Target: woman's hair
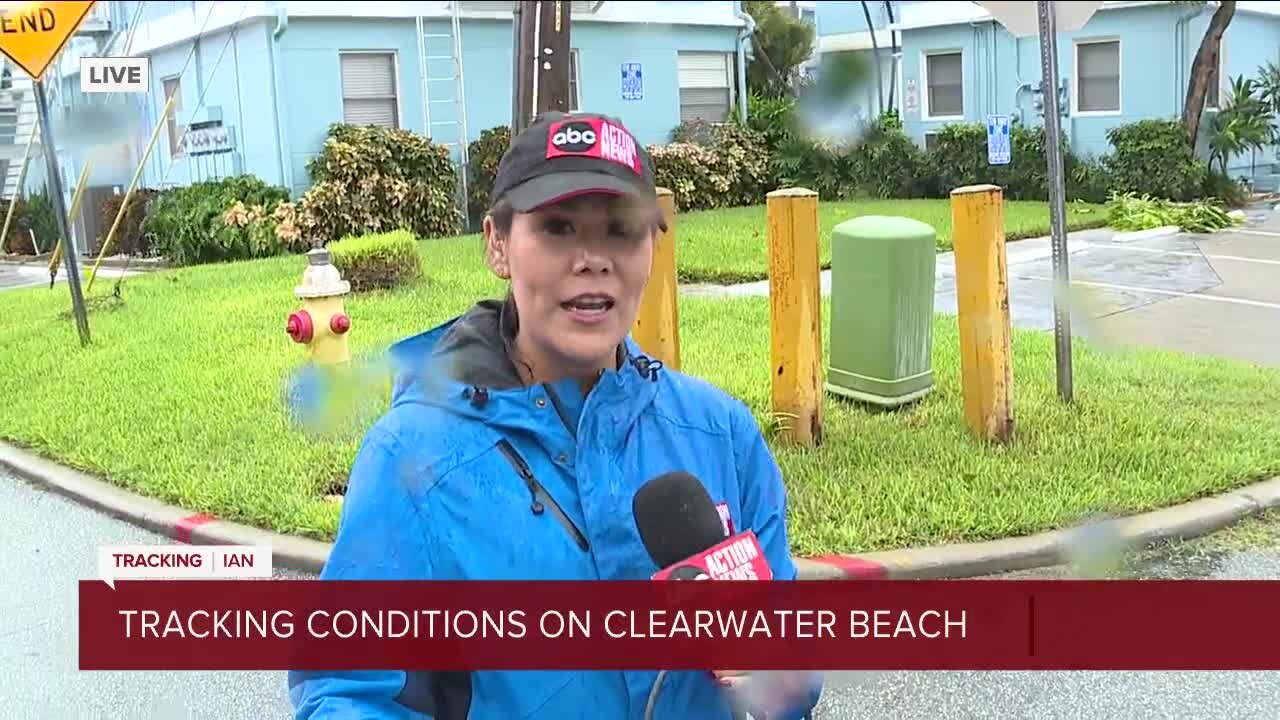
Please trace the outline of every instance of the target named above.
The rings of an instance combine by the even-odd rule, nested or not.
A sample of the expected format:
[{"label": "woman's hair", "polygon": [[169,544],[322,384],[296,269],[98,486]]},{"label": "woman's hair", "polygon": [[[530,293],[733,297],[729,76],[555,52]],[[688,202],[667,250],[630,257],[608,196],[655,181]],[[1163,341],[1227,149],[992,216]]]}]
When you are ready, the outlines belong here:
[{"label": "woman's hair", "polygon": [[498,233],[503,236],[509,236],[513,225],[515,213],[514,208],[506,198],[501,198],[487,211],[487,215],[491,218]]}]

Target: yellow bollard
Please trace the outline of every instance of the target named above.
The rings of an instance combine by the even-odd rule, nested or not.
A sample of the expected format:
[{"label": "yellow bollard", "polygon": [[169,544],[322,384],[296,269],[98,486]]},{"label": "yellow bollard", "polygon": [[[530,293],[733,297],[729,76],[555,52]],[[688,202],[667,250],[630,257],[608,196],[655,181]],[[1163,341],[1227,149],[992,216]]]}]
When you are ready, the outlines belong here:
[{"label": "yellow bollard", "polygon": [[775,417],[784,418],[784,437],[796,444],[814,446],[822,443],[823,355],[817,192],[802,188],[787,188],[767,193],[771,350],[772,406]]},{"label": "yellow bollard", "polygon": [[650,277],[643,294],[633,329],[633,337],[640,347],[667,367],[678,370],[680,365],[678,306],[678,282],[676,262],[675,195],[667,188],[657,188],[658,203],[668,228],[666,232],[660,232],[655,246]]},{"label": "yellow bollard", "polygon": [[973,185],[951,190],[952,229],[955,263],[963,397],[965,420],[970,430],[981,438],[1006,443],[1013,437],[1011,342],[1002,188],[992,185]]}]

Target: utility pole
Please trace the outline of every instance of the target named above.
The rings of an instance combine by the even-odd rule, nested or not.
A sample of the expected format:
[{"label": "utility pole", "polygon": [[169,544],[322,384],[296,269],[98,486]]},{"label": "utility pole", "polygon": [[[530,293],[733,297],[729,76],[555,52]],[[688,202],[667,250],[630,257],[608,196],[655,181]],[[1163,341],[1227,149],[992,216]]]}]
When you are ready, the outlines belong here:
[{"label": "utility pole", "polygon": [[513,88],[511,129],[513,137],[527,127],[533,114],[534,53],[535,31],[537,20],[537,0],[519,0],[515,5],[513,17]]},{"label": "utility pole", "polygon": [[519,0],[514,15],[514,48],[513,109],[512,132],[518,135],[538,113],[550,111],[570,112],[570,38],[571,4],[568,0]]}]

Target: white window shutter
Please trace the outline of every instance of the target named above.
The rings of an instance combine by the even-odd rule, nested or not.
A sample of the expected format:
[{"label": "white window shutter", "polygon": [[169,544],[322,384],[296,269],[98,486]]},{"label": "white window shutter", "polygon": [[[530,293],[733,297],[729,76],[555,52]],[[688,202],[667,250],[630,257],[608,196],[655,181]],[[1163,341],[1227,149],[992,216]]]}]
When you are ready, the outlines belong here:
[{"label": "white window shutter", "polygon": [[398,100],[396,91],[394,55],[388,53],[342,53],[341,66],[344,113],[344,122],[357,125],[371,124],[392,128],[398,127]]},{"label": "white window shutter", "polygon": [[698,120],[713,122],[723,122],[728,118],[731,101],[731,92],[729,54],[718,52],[679,52],[678,57],[678,71],[680,114],[682,122]]}]

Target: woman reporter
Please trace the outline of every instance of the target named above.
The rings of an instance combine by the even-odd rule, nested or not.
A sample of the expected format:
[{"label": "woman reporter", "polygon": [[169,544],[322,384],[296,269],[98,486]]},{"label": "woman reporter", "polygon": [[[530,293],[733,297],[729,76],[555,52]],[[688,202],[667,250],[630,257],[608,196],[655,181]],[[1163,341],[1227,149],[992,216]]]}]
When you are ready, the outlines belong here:
[{"label": "woman reporter", "polygon": [[[367,434],[351,471],[339,531],[322,578],[345,580],[645,580],[657,569],[642,543],[632,515],[632,499],[644,482],[667,471],[685,471],[702,480],[712,498],[726,508],[734,530],[756,532],[776,579],[794,580],[797,573],[788,548],[785,495],[780,471],[746,405],[705,382],[661,366],[628,337],[649,275],[657,234],[662,228],[650,158],[623,124],[608,116],[548,113],[516,137],[501,162],[484,228],[487,263],[510,286],[505,300],[482,300],[455,319],[392,346],[396,377],[391,408]],[[549,671],[446,673],[375,671],[290,674],[291,697],[299,720],[334,718],[573,718],[641,720],[656,672]],[[730,692],[707,673],[668,672],[654,718],[727,720],[732,716]],[[816,703],[821,679],[805,673],[792,702],[769,720],[803,717]]]}]

